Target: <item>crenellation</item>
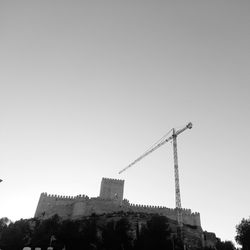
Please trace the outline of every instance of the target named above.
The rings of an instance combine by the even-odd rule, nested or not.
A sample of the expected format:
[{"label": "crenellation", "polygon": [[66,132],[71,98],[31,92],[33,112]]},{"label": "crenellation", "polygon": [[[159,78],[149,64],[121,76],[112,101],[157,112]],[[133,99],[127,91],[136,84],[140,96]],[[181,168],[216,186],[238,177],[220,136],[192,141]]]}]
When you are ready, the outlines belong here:
[{"label": "crenellation", "polygon": [[111,178],[102,178],[102,180],[104,180],[106,182],[111,182],[124,183],[124,180],[117,179]]},{"label": "crenellation", "polygon": [[191,215],[191,210],[189,209],[182,209],[182,214],[187,215]]}]

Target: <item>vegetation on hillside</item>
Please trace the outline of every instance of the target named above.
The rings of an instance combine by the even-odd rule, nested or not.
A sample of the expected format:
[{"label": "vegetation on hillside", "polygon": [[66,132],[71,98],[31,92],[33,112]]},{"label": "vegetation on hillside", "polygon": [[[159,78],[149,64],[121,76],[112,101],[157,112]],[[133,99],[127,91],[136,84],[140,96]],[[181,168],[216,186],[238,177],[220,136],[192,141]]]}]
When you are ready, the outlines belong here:
[{"label": "vegetation on hillside", "polygon": [[[93,214],[92,216],[83,218],[78,220],[63,220],[57,215],[45,220],[40,220],[36,218],[21,220],[12,223],[8,218],[4,218],[0,219],[0,249],[7,250],[21,250],[24,246],[28,246],[32,248],[39,247],[44,250],[51,245],[54,250],[64,249],[71,250],[156,250],[167,250],[184,250],[183,242],[172,232],[169,219],[164,216],[156,215],[146,216],[140,215],[140,219],[136,220],[131,220],[127,214],[109,214],[101,216],[97,216]],[[242,250],[250,250],[250,220],[243,219],[237,227],[237,232],[236,241],[243,247]],[[229,241],[224,242],[217,238],[216,250],[235,250],[235,246]],[[192,246],[186,246],[187,250],[194,249],[198,250],[202,247]],[[216,248],[206,248],[204,250],[213,250]]]},{"label": "vegetation on hillside", "polygon": [[98,220],[96,216],[93,216],[79,220],[63,220],[57,216],[55,216],[46,220],[39,220],[35,218],[31,219],[17,221],[13,223],[7,223],[7,221],[2,220],[0,224],[0,249],[9,250],[21,250],[24,246],[39,247],[46,249],[50,244],[56,250],[65,248],[68,250],[73,250],[84,249],[89,250],[93,249],[104,250],[135,250],[172,249],[172,243],[170,238],[171,234],[169,227],[167,217],[156,215],[150,218],[145,224],[141,225],[137,224],[132,227],[132,225],[126,217],[121,217],[115,220],[108,220],[105,222]]}]

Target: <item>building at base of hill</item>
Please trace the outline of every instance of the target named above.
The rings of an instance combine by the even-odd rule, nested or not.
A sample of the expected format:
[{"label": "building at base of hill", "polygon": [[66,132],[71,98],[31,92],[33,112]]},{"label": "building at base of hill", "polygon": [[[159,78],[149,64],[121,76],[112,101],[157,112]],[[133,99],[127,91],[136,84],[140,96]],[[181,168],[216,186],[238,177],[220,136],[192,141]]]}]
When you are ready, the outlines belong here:
[{"label": "building at base of hill", "polygon": [[[94,197],[90,198],[85,195],[78,195],[73,197],[67,196],[50,195],[46,193],[42,193],[39,200],[35,214],[35,218],[46,219],[56,214],[65,219],[75,219],[79,218],[83,216],[88,216],[92,214],[100,214],[116,212],[122,211],[125,212],[132,212],[155,213],[165,216],[173,220],[177,220],[177,210],[165,207],[155,206],[151,206],[131,204],[127,199],[123,199],[124,185],[124,180],[120,180],[107,178],[102,178],[100,193],[99,197]],[[200,214],[196,212],[194,213],[189,209],[182,209],[183,223],[186,224],[197,227],[201,227]]]}]

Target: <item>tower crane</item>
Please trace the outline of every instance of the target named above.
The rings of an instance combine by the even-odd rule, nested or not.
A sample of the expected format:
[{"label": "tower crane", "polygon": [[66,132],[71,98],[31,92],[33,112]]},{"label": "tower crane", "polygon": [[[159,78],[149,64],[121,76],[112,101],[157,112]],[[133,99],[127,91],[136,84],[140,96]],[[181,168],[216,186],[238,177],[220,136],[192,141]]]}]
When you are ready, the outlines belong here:
[{"label": "tower crane", "polygon": [[175,196],[177,215],[177,220],[180,227],[183,225],[182,214],[181,200],[180,191],[179,176],[178,165],[177,144],[177,136],[179,135],[187,129],[191,129],[192,127],[192,123],[190,122],[184,127],[178,130],[174,129],[174,128],[169,131],[172,132],[171,136],[167,137],[165,137],[154,145],[126,167],[122,169],[119,173],[120,174],[127,170],[127,169],[131,167],[148,155],[150,154],[160,147],[166,143],[170,141],[173,141],[173,145],[174,163],[175,183]]}]

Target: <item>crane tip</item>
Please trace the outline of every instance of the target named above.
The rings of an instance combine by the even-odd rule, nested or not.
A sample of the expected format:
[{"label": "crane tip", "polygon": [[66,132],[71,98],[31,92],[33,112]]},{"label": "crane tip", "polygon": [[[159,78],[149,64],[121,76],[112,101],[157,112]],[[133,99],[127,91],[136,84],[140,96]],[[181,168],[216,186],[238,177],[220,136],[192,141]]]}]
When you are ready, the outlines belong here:
[{"label": "crane tip", "polygon": [[191,129],[193,126],[193,125],[190,121],[187,126],[187,128]]}]

